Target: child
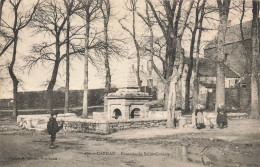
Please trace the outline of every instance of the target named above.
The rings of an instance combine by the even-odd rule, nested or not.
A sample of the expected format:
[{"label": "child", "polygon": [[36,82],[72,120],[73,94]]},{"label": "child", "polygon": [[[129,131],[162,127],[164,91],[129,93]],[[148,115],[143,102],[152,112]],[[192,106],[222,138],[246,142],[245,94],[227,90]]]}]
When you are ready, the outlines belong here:
[{"label": "child", "polygon": [[221,107],[217,109],[218,114],[217,115],[217,124],[220,129],[226,128],[228,125],[227,120],[227,116],[225,112],[225,109],[222,107]]},{"label": "child", "polygon": [[47,130],[49,134],[50,136],[51,134],[51,141],[50,148],[53,148],[51,149],[55,148],[54,143],[54,142],[56,138],[56,133],[60,131],[59,130],[63,128],[63,123],[65,122],[62,122],[61,126],[58,126],[58,124],[56,120],[58,113],[59,112],[55,111],[51,113],[51,116],[47,125]]},{"label": "child", "polygon": [[204,119],[203,113],[201,109],[196,109],[196,110],[195,114],[197,119],[196,124],[197,129],[200,129],[205,128]]}]

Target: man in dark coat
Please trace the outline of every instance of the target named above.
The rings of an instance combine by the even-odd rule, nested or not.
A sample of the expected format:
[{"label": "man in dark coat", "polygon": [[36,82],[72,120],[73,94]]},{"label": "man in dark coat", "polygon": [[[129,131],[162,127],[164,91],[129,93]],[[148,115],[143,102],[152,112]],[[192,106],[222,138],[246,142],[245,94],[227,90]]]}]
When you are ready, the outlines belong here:
[{"label": "man in dark coat", "polygon": [[51,134],[51,141],[50,148],[54,148],[54,142],[56,138],[56,133],[60,131],[59,130],[63,128],[63,123],[64,123],[63,121],[61,126],[59,126],[56,120],[58,113],[59,112],[55,111],[51,113],[51,116],[48,123],[47,124],[47,130],[49,134],[50,136]]}]

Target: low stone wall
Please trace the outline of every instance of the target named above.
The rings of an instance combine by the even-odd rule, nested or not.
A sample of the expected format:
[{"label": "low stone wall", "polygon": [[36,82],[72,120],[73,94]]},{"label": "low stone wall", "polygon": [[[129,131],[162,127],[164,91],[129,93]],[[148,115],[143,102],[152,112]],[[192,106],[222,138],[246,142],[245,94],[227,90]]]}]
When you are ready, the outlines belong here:
[{"label": "low stone wall", "polygon": [[[204,125],[205,123],[206,127],[209,127],[210,123],[210,122],[216,126],[217,126],[216,120],[217,116],[217,114],[213,112],[205,112],[203,113],[204,119]],[[227,113],[227,118],[230,119],[249,119],[248,114],[244,113]],[[181,126],[186,127],[187,127],[192,124],[192,116],[190,115],[184,115],[180,118],[183,119],[185,119],[184,124],[179,127],[183,127]]]},{"label": "low stone wall", "polygon": [[109,121],[108,124],[108,129],[110,133],[113,133],[121,130],[130,129],[143,128],[160,127],[165,127],[166,125],[166,119],[149,119],[145,118],[143,119],[139,119],[127,120],[113,121]]},{"label": "low stone wall", "polygon": [[250,116],[246,113],[227,113],[228,119],[248,119],[249,117]]},{"label": "low stone wall", "polygon": [[[153,119],[145,118],[141,119],[123,120],[110,120],[108,121],[104,119],[85,119],[75,116],[77,115],[72,113],[69,113],[65,114],[59,114],[57,118],[57,122],[60,123],[64,121],[63,131],[69,131],[89,133],[106,134],[113,133],[120,130],[128,129],[143,128],[158,127],[162,127],[166,125],[166,119]],[[47,123],[49,119],[49,114],[44,114],[40,115],[19,115],[17,119],[17,122],[21,127],[32,130],[42,131],[46,130],[47,126]]]},{"label": "low stone wall", "polygon": [[68,131],[80,132],[87,133],[107,134],[111,133],[110,132],[108,126],[108,122],[104,121],[91,121],[87,119],[84,119],[86,120],[80,122],[78,121],[68,121],[64,122],[64,126],[63,130]]},{"label": "low stone wall", "polygon": [[[38,115],[18,115],[17,120],[18,125],[24,128],[29,129],[34,129],[40,131],[42,131],[46,129],[47,127],[47,122],[49,121],[50,115],[51,114],[40,114]],[[74,120],[78,118],[76,114],[72,113],[69,113],[65,114],[59,114],[57,120],[58,123],[62,121],[65,121]]]},{"label": "low stone wall", "polygon": [[[70,113],[65,114],[59,114],[57,120],[58,124],[62,122],[60,121],[64,121],[64,125],[63,130],[68,131],[81,132],[88,133],[107,134],[116,132],[121,130],[141,128],[161,127],[165,127],[167,119],[165,118],[146,118],[123,120],[124,119],[110,120],[108,121],[104,119],[84,119],[76,116],[76,114]],[[41,115],[19,115],[17,119],[17,123],[23,128],[32,129],[40,131],[42,130],[46,130],[47,126],[47,123],[49,119],[49,114],[43,114]],[[204,113],[204,121],[206,126],[210,125],[210,120],[214,124],[216,124],[216,113]],[[187,127],[187,125],[191,125],[191,121],[186,120],[192,118],[183,116],[176,119],[180,122],[177,125],[180,127]],[[244,113],[228,113],[228,119],[243,119],[248,118],[248,115]]]},{"label": "low stone wall", "polygon": [[[167,111],[149,111],[149,118],[154,118],[167,119]],[[176,110],[175,113],[175,118],[179,119],[181,117],[182,113],[182,111],[180,110]]]}]

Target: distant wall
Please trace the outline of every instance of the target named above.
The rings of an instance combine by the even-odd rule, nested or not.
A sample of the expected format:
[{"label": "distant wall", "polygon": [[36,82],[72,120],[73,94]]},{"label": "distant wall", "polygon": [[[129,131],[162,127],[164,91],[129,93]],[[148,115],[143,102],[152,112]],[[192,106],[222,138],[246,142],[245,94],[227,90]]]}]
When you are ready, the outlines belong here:
[{"label": "distant wall", "polygon": [[[46,91],[30,91],[28,92],[18,92],[18,109],[22,110],[25,109],[46,109]],[[88,92],[88,105],[91,106],[100,106],[104,104],[104,96],[105,92],[104,89],[90,89]],[[83,103],[83,90],[70,90],[69,95],[69,104],[70,108],[81,107],[82,107]],[[63,108],[64,106],[65,99],[65,95],[64,91],[54,91],[53,94],[54,103],[53,104],[53,108]],[[142,87],[140,91],[146,92],[152,95],[153,95],[153,99],[156,99],[156,89],[155,87],[152,91],[151,89],[146,87]],[[0,109],[7,109],[6,104],[2,104],[1,106],[0,104]],[[114,92],[118,90],[117,88],[112,88],[110,92]],[[12,106],[8,108],[12,110]]]},{"label": "distant wall", "polygon": [[13,105],[13,103],[12,99],[0,99],[0,109],[8,110],[12,109]]},{"label": "distant wall", "polygon": [[[232,112],[248,112],[249,111],[250,101],[250,92],[247,90],[249,89],[239,88],[226,88],[225,91],[225,106],[228,108],[232,109],[237,109],[237,111],[236,110],[232,110]],[[208,103],[207,105],[209,109],[214,109],[215,107],[215,99],[216,93],[214,88],[213,91],[208,93]]]},{"label": "distant wall", "polygon": [[[18,95],[18,108],[21,109],[45,109],[46,107],[46,91],[32,91],[28,92],[19,92]],[[98,106],[103,105],[103,101],[104,93],[105,95],[104,89],[90,89],[89,91],[88,98],[88,102],[89,106]],[[71,90],[69,93],[69,99],[70,97],[69,103],[70,107],[82,107],[83,94],[83,90]],[[65,95],[64,91],[54,91],[53,94],[54,103],[53,104],[53,108],[62,108],[64,107]],[[110,91],[113,92],[117,90],[117,88],[116,90],[115,88]]]}]

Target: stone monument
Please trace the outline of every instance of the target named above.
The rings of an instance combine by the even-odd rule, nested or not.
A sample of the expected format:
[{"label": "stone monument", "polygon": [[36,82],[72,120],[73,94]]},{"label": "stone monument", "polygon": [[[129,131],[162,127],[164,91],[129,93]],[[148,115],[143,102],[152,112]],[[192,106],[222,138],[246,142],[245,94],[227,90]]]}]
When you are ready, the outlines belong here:
[{"label": "stone monument", "polygon": [[135,73],[132,66],[129,64],[127,68],[126,78],[123,84],[124,86],[117,91],[113,93],[109,93],[106,97],[104,97],[104,113],[107,117],[108,120],[115,119],[128,119],[143,118],[147,118],[149,115],[149,106],[147,103],[152,99],[152,95],[147,94],[149,93],[141,92],[138,86]]}]

